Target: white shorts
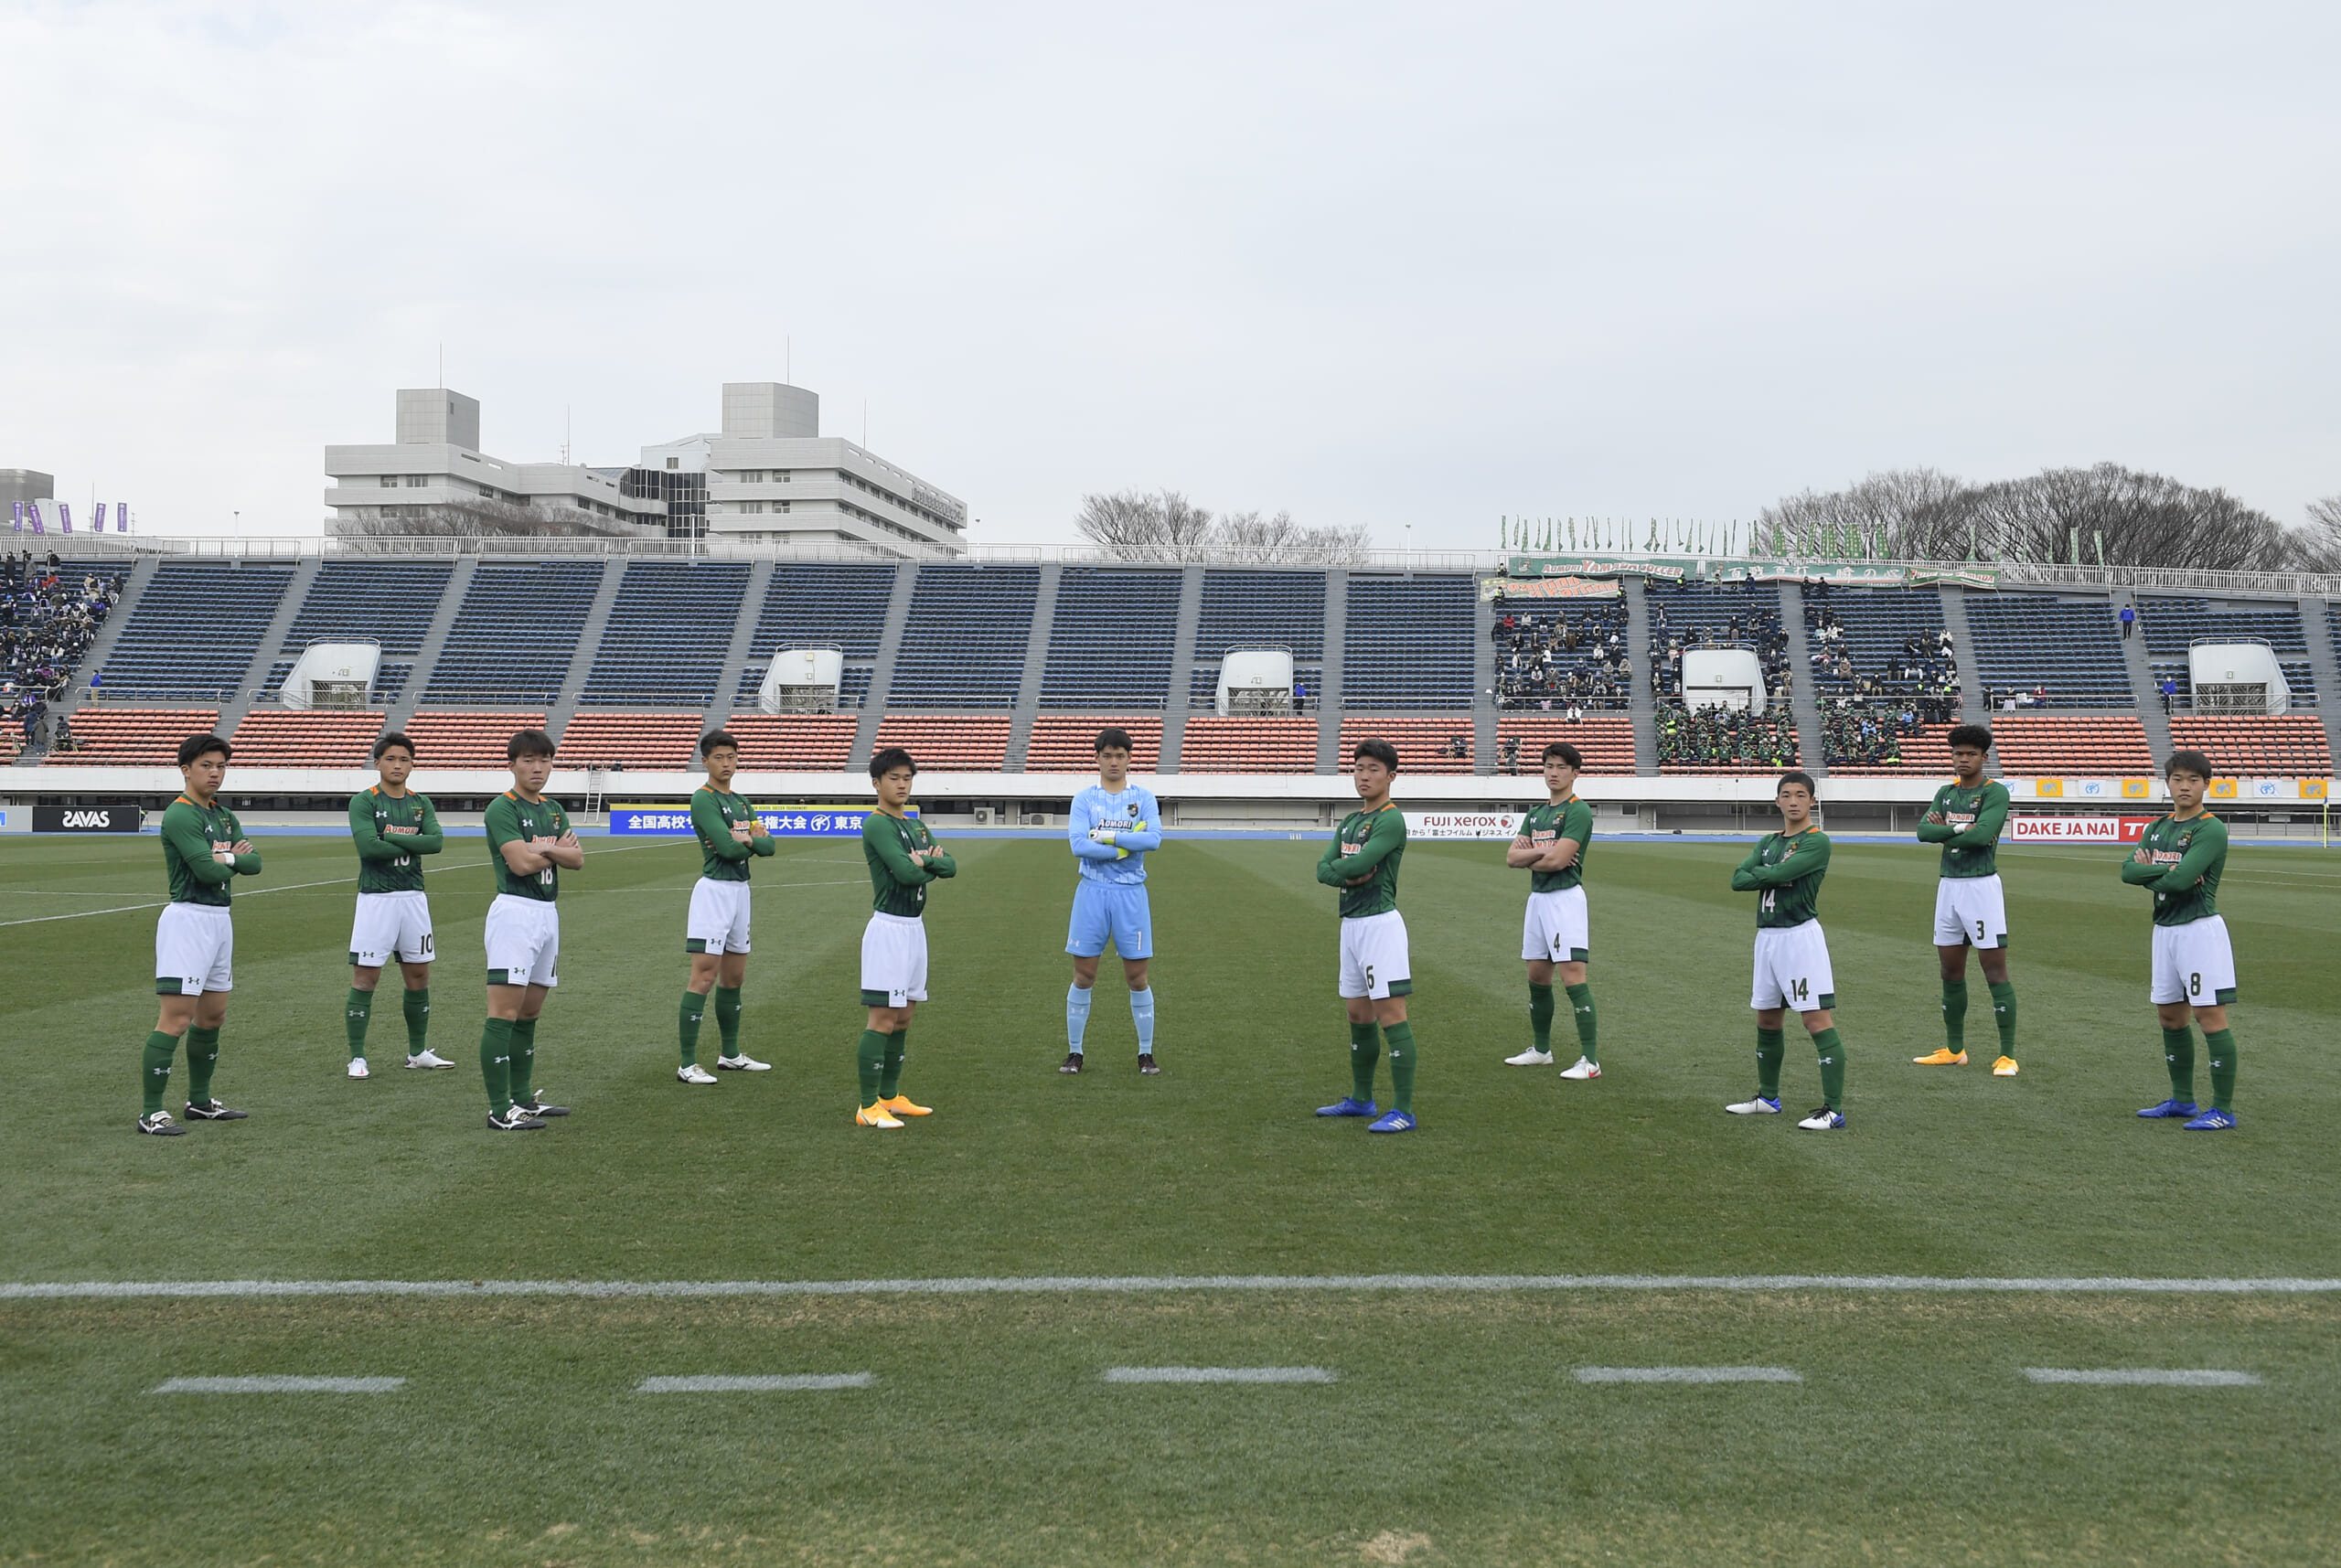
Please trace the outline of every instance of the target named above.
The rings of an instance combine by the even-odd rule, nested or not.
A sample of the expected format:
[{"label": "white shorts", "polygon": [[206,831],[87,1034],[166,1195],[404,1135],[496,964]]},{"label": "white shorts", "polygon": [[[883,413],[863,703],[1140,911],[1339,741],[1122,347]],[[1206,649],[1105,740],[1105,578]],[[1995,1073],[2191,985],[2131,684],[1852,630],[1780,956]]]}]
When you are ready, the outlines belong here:
[{"label": "white shorts", "polygon": [[155,935],[156,991],[162,995],[191,996],[232,990],[233,933],[230,908],[173,901],[159,915]]},{"label": "white shorts", "polygon": [[865,928],[861,946],[861,990],[863,1006],[900,1008],[927,999],[927,944],[923,919],[872,912]]},{"label": "white shorts", "polygon": [[382,967],[394,957],[405,963],[430,963],[434,957],[433,926],[426,895],[421,889],[396,891],[358,894],[349,944],[349,964],[357,967]]},{"label": "white shorts", "polygon": [[1588,908],[1582,885],[1566,889],[1529,894],[1524,919],[1522,958],[1530,961],[1546,961],[1554,963],[1586,962],[1589,959],[1589,925]]},{"label": "white shorts", "polygon": [[1375,999],[1410,995],[1412,988],[1407,932],[1400,912],[1395,910],[1377,914],[1340,920],[1340,996],[1345,999],[1370,997]]},{"label": "white shorts", "polygon": [[721,881],[703,877],[692,888],[687,923],[687,951],[691,953],[746,955],[750,950],[750,884],[745,881]]},{"label": "white shorts", "polygon": [[1799,1012],[1833,1008],[1835,1005],[1831,961],[1821,923],[1814,919],[1790,928],[1758,929],[1754,945],[1751,1008],[1763,1010],[1784,1008]]},{"label": "white shorts", "polygon": [[2214,915],[2176,926],[2153,926],[2151,1000],[2157,1005],[2182,1002],[2197,1006],[2224,1006],[2237,1000],[2237,982],[2229,937],[2222,917]]},{"label": "white shorts", "polygon": [[552,902],[501,893],[492,901],[486,918],[484,933],[489,985],[558,987],[557,962],[560,942],[558,909]]},{"label": "white shorts", "polygon": [[2007,945],[2004,888],[2000,876],[1964,879],[1946,878],[1939,880],[1934,919],[1934,944],[1939,946],[1971,945],[1979,949],[2002,949]]}]

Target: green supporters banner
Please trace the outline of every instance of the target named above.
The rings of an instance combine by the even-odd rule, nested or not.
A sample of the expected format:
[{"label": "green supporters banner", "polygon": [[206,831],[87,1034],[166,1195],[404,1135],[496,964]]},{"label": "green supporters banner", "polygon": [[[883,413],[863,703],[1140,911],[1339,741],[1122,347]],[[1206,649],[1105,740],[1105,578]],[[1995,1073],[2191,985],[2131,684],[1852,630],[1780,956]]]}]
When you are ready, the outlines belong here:
[{"label": "green supporters banner", "polygon": [[1513,578],[1550,578],[1565,576],[1606,577],[1638,575],[1678,581],[1697,575],[1701,562],[1691,559],[1542,555],[1515,555],[1509,558],[1505,571]]},{"label": "green supporters banner", "polygon": [[1622,596],[1622,587],[1616,581],[1574,576],[1522,579],[1494,578],[1481,580],[1480,595],[1483,599],[1532,600],[1583,598],[1613,599]]},{"label": "green supporters banner", "polygon": [[[1506,571],[1513,582],[1502,584],[1507,596],[1533,596],[1521,582],[1610,578],[1632,575],[1670,581],[1700,581],[1723,583],[1780,581],[1812,581],[1855,586],[1891,586],[1920,581],[1953,581],[1985,587],[1994,586],[1989,573],[1977,573],[1973,568],[1949,568],[1923,573],[1901,567],[1849,560],[1825,559],[1805,560],[1661,557],[1638,558],[1582,556],[1516,555],[1508,558]],[[1555,596],[1592,596],[1590,589],[1577,593],[1565,592]],[[1493,597],[1491,585],[1483,582],[1482,596]]]},{"label": "green supporters banner", "polygon": [[1997,573],[1992,570],[1969,566],[1914,569],[1908,574],[1908,581],[1914,585],[1949,583],[1983,589],[1996,588]]}]

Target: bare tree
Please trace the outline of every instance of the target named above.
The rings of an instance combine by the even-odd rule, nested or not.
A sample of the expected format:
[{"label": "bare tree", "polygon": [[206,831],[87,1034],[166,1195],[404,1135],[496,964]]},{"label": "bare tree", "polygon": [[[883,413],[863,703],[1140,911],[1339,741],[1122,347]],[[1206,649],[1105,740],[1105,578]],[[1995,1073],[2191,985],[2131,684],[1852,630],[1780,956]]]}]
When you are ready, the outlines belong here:
[{"label": "bare tree", "polygon": [[1271,517],[1256,511],[1224,517],[1209,541],[1210,559],[1241,563],[1271,564],[1354,565],[1364,563],[1373,547],[1365,528],[1306,528],[1294,523],[1288,512],[1280,511]]},{"label": "bare tree", "polygon": [[2341,494],[2313,500],[2306,508],[2307,524],[2291,535],[2295,561],[2304,571],[2325,573],[2341,573]]},{"label": "bare tree", "polygon": [[1112,555],[1123,559],[1198,560],[1214,526],[1213,515],[1177,492],[1163,490],[1149,494],[1128,491],[1085,496],[1074,522],[1081,534]]},{"label": "bare tree", "polygon": [[335,529],[338,537],[444,537],[473,538],[585,536],[621,538],[640,537],[641,529],[571,507],[543,508],[481,497],[451,503],[410,507],[383,507],[375,517],[340,518]]}]

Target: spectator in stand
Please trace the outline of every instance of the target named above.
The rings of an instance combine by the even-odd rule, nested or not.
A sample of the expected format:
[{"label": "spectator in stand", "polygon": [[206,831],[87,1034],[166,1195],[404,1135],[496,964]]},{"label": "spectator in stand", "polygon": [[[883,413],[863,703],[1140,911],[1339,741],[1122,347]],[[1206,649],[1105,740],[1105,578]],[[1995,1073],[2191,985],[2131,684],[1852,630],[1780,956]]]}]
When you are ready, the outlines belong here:
[{"label": "spectator in stand", "polygon": [[2136,618],[2135,609],[2131,605],[2123,604],[2119,614],[2122,637],[2125,641],[2131,636]]},{"label": "spectator in stand", "polygon": [[2175,678],[2167,677],[2162,681],[2160,688],[2166,714],[2174,713],[2176,689]]}]

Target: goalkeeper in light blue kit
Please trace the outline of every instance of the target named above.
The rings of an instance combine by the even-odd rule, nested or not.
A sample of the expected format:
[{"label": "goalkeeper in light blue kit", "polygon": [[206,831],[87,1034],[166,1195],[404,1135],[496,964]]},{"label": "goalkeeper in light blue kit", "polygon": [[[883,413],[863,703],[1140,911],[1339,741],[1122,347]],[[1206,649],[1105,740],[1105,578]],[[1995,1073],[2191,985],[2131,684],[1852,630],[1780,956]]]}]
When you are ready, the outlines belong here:
[{"label": "goalkeeper in light blue kit", "polygon": [[1159,1072],[1154,1053],[1155,1005],[1148,974],[1153,941],[1143,856],[1161,844],[1161,810],[1150,791],[1128,782],[1132,739],[1119,728],[1101,730],[1095,741],[1100,781],[1080,792],[1072,804],[1069,842],[1081,873],[1072,908],[1066,950],[1074,958],[1074,980],[1066,1000],[1069,1053],[1060,1072],[1077,1074],[1084,1066],[1084,1039],[1100,962],[1109,938],[1122,958],[1138,1041],[1139,1072],[1149,1076]]}]

